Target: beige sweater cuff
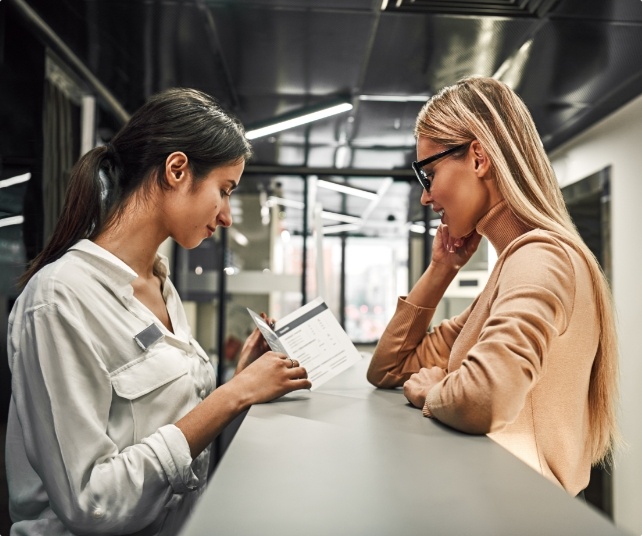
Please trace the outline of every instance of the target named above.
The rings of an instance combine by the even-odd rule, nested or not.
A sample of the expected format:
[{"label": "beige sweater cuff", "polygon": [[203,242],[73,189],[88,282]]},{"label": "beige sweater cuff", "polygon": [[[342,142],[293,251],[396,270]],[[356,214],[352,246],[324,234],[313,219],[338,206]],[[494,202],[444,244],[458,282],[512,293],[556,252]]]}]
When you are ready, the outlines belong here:
[{"label": "beige sweater cuff", "polygon": [[422,412],[424,416],[429,418],[433,418],[433,416],[428,405],[428,397],[427,397],[423,407]]},{"label": "beige sweater cuff", "polygon": [[441,391],[442,381],[432,387],[428,393],[426,397],[422,412],[424,416],[430,418],[434,418],[431,408],[438,408],[441,404]]}]

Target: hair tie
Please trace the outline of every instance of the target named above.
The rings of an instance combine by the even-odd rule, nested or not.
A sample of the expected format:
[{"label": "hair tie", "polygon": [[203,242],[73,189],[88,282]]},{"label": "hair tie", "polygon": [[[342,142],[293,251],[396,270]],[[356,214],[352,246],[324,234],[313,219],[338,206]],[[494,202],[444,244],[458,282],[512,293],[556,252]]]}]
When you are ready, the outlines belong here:
[{"label": "hair tie", "polygon": [[103,207],[103,211],[107,211],[119,196],[121,179],[123,171],[123,166],[119,155],[116,149],[110,142],[104,145],[106,150],[105,154],[105,158],[99,172],[99,176],[101,192],[101,199]]},{"label": "hair tie", "polygon": [[106,155],[111,161],[114,166],[119,169],[122,169],[122,162],[118,153],[115,147],[111,143],[107,143],[105,146],[107,150]]}]

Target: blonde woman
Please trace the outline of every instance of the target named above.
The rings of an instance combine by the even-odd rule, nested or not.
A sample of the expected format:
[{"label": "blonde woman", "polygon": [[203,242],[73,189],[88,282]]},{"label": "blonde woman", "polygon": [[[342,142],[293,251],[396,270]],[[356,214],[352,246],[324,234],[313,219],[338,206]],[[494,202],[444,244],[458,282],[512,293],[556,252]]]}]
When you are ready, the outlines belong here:
[{"label": "blonde woman", "polygon": [[[520,98],[506,85],[490,78],[470,77],[448,87],[429,100],[416,119],[417,161],[412,164],[424,189],[420,200],[442,216],[434,242],[431,263],[407,296],[399,299],[397,310],[375,350],[368,373],[368,381],[381,388],[403,387],[406,398],[426,415],[464,432],[488,435],[572,495],[580,494],[589,483],[591,465],[610,458],[616,436],[617,356],[615,327],[609,287],[597,262],[580,237],[566,209],[561,192],[530,115]],[[468,309],[427,332],[436,307],[452,279],[476,250],[484,235],[497,251],[498,259],[485,289]]]}]

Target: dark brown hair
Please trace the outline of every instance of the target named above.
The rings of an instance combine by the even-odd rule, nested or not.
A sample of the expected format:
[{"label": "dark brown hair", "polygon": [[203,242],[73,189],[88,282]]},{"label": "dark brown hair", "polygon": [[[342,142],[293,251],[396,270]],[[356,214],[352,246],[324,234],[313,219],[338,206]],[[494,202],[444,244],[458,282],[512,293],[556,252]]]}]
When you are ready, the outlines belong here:
[{"label": "dark brown hair", "polygon": [[43,250],[32,262],[19,281],[24,286],[39,269],[61,257],[78,239],[94,238],[120,217],[127,202],[136,191],[156,185],[163,189],[167,188],[164,170],[167,156],[173,152],[182,151],[187,155],[194,179],[197,183],[214,168],[248,159],[251,155],[251,148],[240,122],[226,111],[210,96],[194,89],[172,88],[152,96],[114,137],[108,145],[95,148],[81,157],[72,170],[63,209],[51,238]]}]

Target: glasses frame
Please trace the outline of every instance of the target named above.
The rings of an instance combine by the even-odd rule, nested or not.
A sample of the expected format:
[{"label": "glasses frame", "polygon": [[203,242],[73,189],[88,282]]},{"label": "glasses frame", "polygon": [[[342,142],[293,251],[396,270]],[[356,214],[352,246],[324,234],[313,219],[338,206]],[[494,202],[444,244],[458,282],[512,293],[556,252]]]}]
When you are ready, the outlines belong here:
[{"label": "glasses frame", "polygon": [[428,192],[430,192],[431,182],[426,175],[423,167],[451,154],[460,149],[467,147],[468,143],[458,145],[445,150],[420,161],[413,161],[411,165],[415,173],[417,178],[424,189]]}]

